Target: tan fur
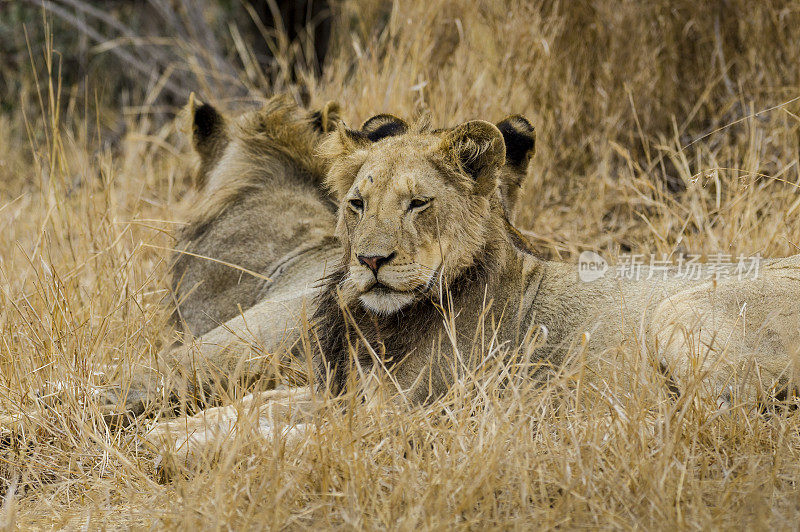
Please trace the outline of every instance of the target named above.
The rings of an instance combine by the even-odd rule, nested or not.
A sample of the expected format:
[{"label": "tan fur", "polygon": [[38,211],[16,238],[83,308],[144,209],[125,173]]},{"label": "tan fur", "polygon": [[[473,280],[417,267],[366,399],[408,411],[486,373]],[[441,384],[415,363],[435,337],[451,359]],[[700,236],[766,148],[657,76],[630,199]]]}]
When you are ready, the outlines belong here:
[{"label": "tan fur", "polygon": [[271,285],[270,274],[286,256],[299,248],[325,244],[331,240],[334,207],[320,186],[327,169],[326,162],[313,154],[320,140],[338,119],[338,106],[332,102],[315,112],[305,111],[286,97],[279,96],[266,103],[260,110],[244,114],[236,119],[225,119],[213,108],[190,101],[188,114],[193,122],[193,142],[200,159],[197,181],[201,186],[188,213],[188,223],[178,236],[177,252],[174,257],[173,284],[178,325],[191,335],[199,336],[222,324],[260,300]]},{"label": "tan fur", "polygon": [[[483,312],[485,300],[491,303],[488,319],[499,324],[498,340],[517,346],[532,327],[544,326],[548,340],[533,355],[557,364],[584,334],[591,352],[600,354],[627,339],[644,338],[651,358],[679,383],[701,375],[721,399],[730,398],[732,386],[738,397],[752,399],[755,391],[785,386],[790,380],[799,327],[800,256],[766,263],[758,280],[693,281],[674,276],[666,280],[649,279],[646,268],[637,282],[605,278],[589,283],[579,281],[575,265],[541,261],[513,245],[513,233],[502,229],[502,207],[493,192],[502,163],[502,150],[495,147],[502,139],[494,127],[484,122],[469,122],[447,133],[443,140],[431,134],[408,135],[365,146],[341,142],[341,136],[329,138],[322,146],[336,156],[327,178],[342,199],[337,234],[349,252],[345,270],[335,284],[337,299],[318,311],[325,341],[337,327],[361,330],[362,341],[378,344],[389,360],[392,377],[412,400],[425,400],[442,394],[458,373],[452,355],[474,352],[474,346],[460,341],[445,342],[433,367],[429,345],[441,345],[443,314],[432,311],[429,302],[436,306],[452,305],[448,312],[458,314],[465,341],[487,316]],[[360,254],[385,254],[397,249],[398,270],[417,263],[423,271],[436,271],[438,288],[418,290],[392,275],[392,262],[376,277],[354,257]],[[353,359],[364,367],[374,365],[368,355],[353,351],[352,342],[343,342],[341,336],[322,343],[322,355],[329,367],[353,366]],[[387,295],[385,309],[374,303],[364,312],[364,296],[376,280],[404,295],[412,288],[414,297],[388,317],[380,316],[401,296]],[[409,222],[402,199],[421,193],[435,199],[426,217]],[[347,203],[356,195],[364,205],[363,212],[352,212]],[[339,370],[335,391],[343,387],[350,370]],[[333,303],[346,305],[350,326]],[[754,366],[749,377],[759,375],[761,382],[747,381],[746,365]],[[443,301],[440,294],[449,289],[450,299]]]},{"label": "tan fur", "polygon": [[[655,360],[660,360],[678,381],[685,380],[689,365],[685,349],[692,330],[702,328],[701,336],[720,330],[727,338],[723,347],[707,346],[713,351],[736,352],[735,362],[720,361],[710,366],[717,374],[711,380],[725,383],[746,359],[756,361],[769,376],[770,385],[786,379],[793,342],[800,324],[794,311],[800,290],[794,276],[797,259],[784,259],[780,271],[767,264],[758,282],[728,280],[714,284],[680,279],[628,281],[603,279],[590,283],[580,282],[574,265],[543,261],[518,249],[505,221],[503,202],[496,193],[505,155],[504,140],[497,127],[477,120],[441,133],[408,132],[374,141],[341,129],[328,138],[319,149],[331,162],[326,181],[341,201],[336,233],[342,244],[343,263],[320,296],[303,298],[307,314],[314,310],[322,350],[320,364],[346,380],[353,359],[372,366],[370,350],[384,353],[396,381],[416,401],[440,395],[457,374],[449,355],[472,352],[474,346],[461,344],[459,339],[442,342],[442,310],[455,313],[467,339],[482,319],[484,302],[492,302],[489,317],[499,324],[500,342],[519,343],[531,327],[545,326],[549,340],[534,355],[557,363],[581,334],[587,333],[590,348],[602,352],[629,337],[643,334]],[[756,319],[745,326],[762,332],[760,339],[741,332],[739,310],[746,299]],[[342,339],[347,329],[346,314],[361,331],[363,354],[351,352],[353,341]],[[358,256],[395,255],[374,277]],[[769,305],[781,317],[777,320],[756,303],[776,289],[783,295]],[[422,212],[409,214],[409,201],[416,196],[434,199]],[[241,319],[258,321],[271,304],[264,302]],[[437,356],[446,361],[432,368],[430,345],[443,346]],[[363,212],[357,212],[350,203],[355,197],[364,203]],[[375,296],[369,295],[376,280],[384,287]],[[687,332],[681,336],[671,333],[677,327]],[[681,301],[677,311],[670,307],[675,301]],[[363,341],[376,343],[367,349]],[[212,336],[226,336],[217,330]],[[308,293],[317,296],[319,288]]]}]

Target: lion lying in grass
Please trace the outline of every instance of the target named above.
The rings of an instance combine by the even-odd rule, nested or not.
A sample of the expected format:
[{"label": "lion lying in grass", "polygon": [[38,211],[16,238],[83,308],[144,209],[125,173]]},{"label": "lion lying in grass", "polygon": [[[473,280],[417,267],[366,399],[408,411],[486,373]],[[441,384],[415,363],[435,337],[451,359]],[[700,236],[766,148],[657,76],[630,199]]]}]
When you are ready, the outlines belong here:
[{"label": "lion lying in grass", "polygon": [[[757,279],[728,278],[693,280],[666,275],[627,280],[607,277],[581,282],[576,265],[537,259],[509,222],[533,147],[533,130],[523,117],[512,117],[497,125],[475,120],[444,130],[414,129],[398,118],[379,114],[356,132],[339,124],[325,137],[329,124],[288,104],[275,102],[232,123],[207,106],[194,110],[194,141],[202,160],[206,191],[196,218],[184,234],[182,247],[204,255],[230,247],[236,254],[221,256],[226,264],[252,258],[243,271],[218,262],[211,266],[219,277],[204,278],[202,259],[189,254],[193,266],[176,268],[178,307],[189,331],[205,334],[170,352],[165,361],[170,373],[160,388],[143,394],[149,401],[165,390],[196,396],[215,394],[257,376],[314,373],[315,380],[335,395],[357,383],[369,389],[371,378],[390,385],[399,397],[412,404],[430,401],[444,394],[452,383],[484,363],[485,341],[511,349],[531,345],[526,354],[542,368],[559,366],[573,347],[582,345],[588,362],[630,339],[640,340],[652,371],[662,372],[680,393],[681,384],[701,377],[721,403],[741,402],[762,403],[793,390],[793,363],[800,341],[800,256],[763,262]],[[226,407],[157,426],[150,436],[152,442],[181,433],[180,443],[185,453],[235,426],[236,408]],[[313,409],[310,388],[268,392],[265,410],[278,417],[264,423],[263,431],[273,433],[282,422],[291,425]],[[247,297],[223,312],[208,303],[210,296],[181,295],[183,291],[234,291],[245,282]],[[209,331],[208,321],[221,316],[228,320]],[[187,276],[202,283],[195,287],[186,285]],[[243,281],[257,269],[256,281]],[[209,248],[197,243],[208,237]]]}]

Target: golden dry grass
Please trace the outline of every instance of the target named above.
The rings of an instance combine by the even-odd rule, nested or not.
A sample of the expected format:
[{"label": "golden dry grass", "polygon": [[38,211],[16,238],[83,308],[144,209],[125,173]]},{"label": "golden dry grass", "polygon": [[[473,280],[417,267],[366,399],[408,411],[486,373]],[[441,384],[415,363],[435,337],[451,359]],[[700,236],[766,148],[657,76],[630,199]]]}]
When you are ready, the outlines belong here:
[{"label": "golden dry grass", "polygon": [[[239,434],[213,462],[162,483],[155,469],[155,456],[135,444],[147,421],[116,433],[105,428],[90,393],[90,384],[106,379],[125,382],[134,364],[145,364],[169,341],[167,277],[171,232],[181,221],[180,199],[187,189],[191,156],[176,122],[159,125],[111,106],[83,109],[58,85],[57,56],[33,57],[39,71],[52,59],[51,75],[25,86],[19,112],[0,116],[0,399],[4,413],[35,409],[42,416],[23,421],[23,433],[5,442],[0,459],[3,497],[0,525],[22,529],[63,527],[264,528],[598,528],[693,529],[783,526],[800,520],[800,419],[796,413],[767,416],[736,408],[723,416],[697,386],[675,401],[656,382],[630,384],[631,362],[641,350],[633,340],[603,358],[609,369],[605,382],[587,385],[578,349],[575,363],[549,385],[536,388],[516,374],[501,388],[502,365],[455,386],[450,396],[424,410],[327,410],[329,420],[296,448]],[[441,126],[476,117],[495,121],[510,113],[525,113],[537,127],[537,152],[518,223],[544,255],[574,261],[580,251],[659,253],[795,254],[800,243],[798,162],[800,98],[800,3],[730,1],[721,6],[686,1],[573,3],[411,0],[388,4],[367,1],[344,3],[337,28],[337,45],[321,76],[305,76],[314,101],[340,100],[351,124],[383,111],[412,117],[425,113]],[[90,124],[124,119],[128,129],[117,150],[106,150]],[[264,90],[296,89],[289,77],[277,75]],[[34,399],[41,392],[59,392],[57,398]]]}]

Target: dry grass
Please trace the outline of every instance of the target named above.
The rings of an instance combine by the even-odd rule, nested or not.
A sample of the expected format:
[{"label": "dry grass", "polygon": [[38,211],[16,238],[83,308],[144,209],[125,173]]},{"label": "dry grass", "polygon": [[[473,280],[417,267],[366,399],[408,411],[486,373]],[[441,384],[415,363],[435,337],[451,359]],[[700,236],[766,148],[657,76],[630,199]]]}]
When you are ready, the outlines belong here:
[{"label": "dry grass", "polygon": [[[329,528],[739,528],[797,523],[800,518],[800,419],[796,413],[766,416],[740,409],[721,416],[699,387],[674,402],[657,383],[628,384],[641,352],[634,340],[603,357],[610,367],[608,380],[589,387],[579,361],[546,387],[535,387],[516,374],[505,388],[498,385],[500,365],[456,386],[450,396],[424,410],[327,410],[329,420],[297,447],[238,435],[213,463],[160,484],[151,453],[135,448],[144,424],[110,432],[99,417],[88,385],[106,379],[125,382],[132,366],[148,362],[169,340],[166,280],[170,233],[182,219],[179,200],[187,190],[188,146],[174,124],[158,125],[108,106],[83,109],[59,82],[57,55],[32,58],[38,72],[51,73],[25,86],[18,113],[0,116],[0,397],[4,412],[19,412],[36,404],[43,417],[24,421],[24,433],[4,445],[0,466],[4,496],[0,525],[25,529],[34,527]],[[800,241],[798,152],[800,125],[800,49],[796,42],[800,3],[732,0],[721,7],[688,1],[563,3],[426,0],[422,2],[354,2],[343,5],[336,48],[321,76],[304,78],[314,100],[339,99],[353,124],[383,110],[406,116],[428,113],[437,125],[478,117],[495,121],[510,113],[525,113],[537,127],[537,152],[519,220],[543,255],[574,260],[579,251],[662,253],[794,254]],[[95,123],[126,120],[127,132],[113,153],[93,133]],[[55,390],[61,382],[60,398],[35,399],[35,391]],[[273,86],[292,88],[292,81],[277,74]]]}]

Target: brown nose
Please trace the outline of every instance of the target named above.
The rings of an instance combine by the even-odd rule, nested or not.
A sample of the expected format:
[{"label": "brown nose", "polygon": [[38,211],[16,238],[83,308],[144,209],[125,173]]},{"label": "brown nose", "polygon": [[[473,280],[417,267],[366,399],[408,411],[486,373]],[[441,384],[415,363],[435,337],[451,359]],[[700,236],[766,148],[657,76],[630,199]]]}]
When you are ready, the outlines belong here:
[{"label": "brown nose", "polygon": [[373,273],[377,278],[378,271],[381,266],[389,262],[395,257],[396,253],[392,252],[391,254],[385,256],[375,255],[373,256],[357,255],[357,257],[360,263],[368,267]]}]

